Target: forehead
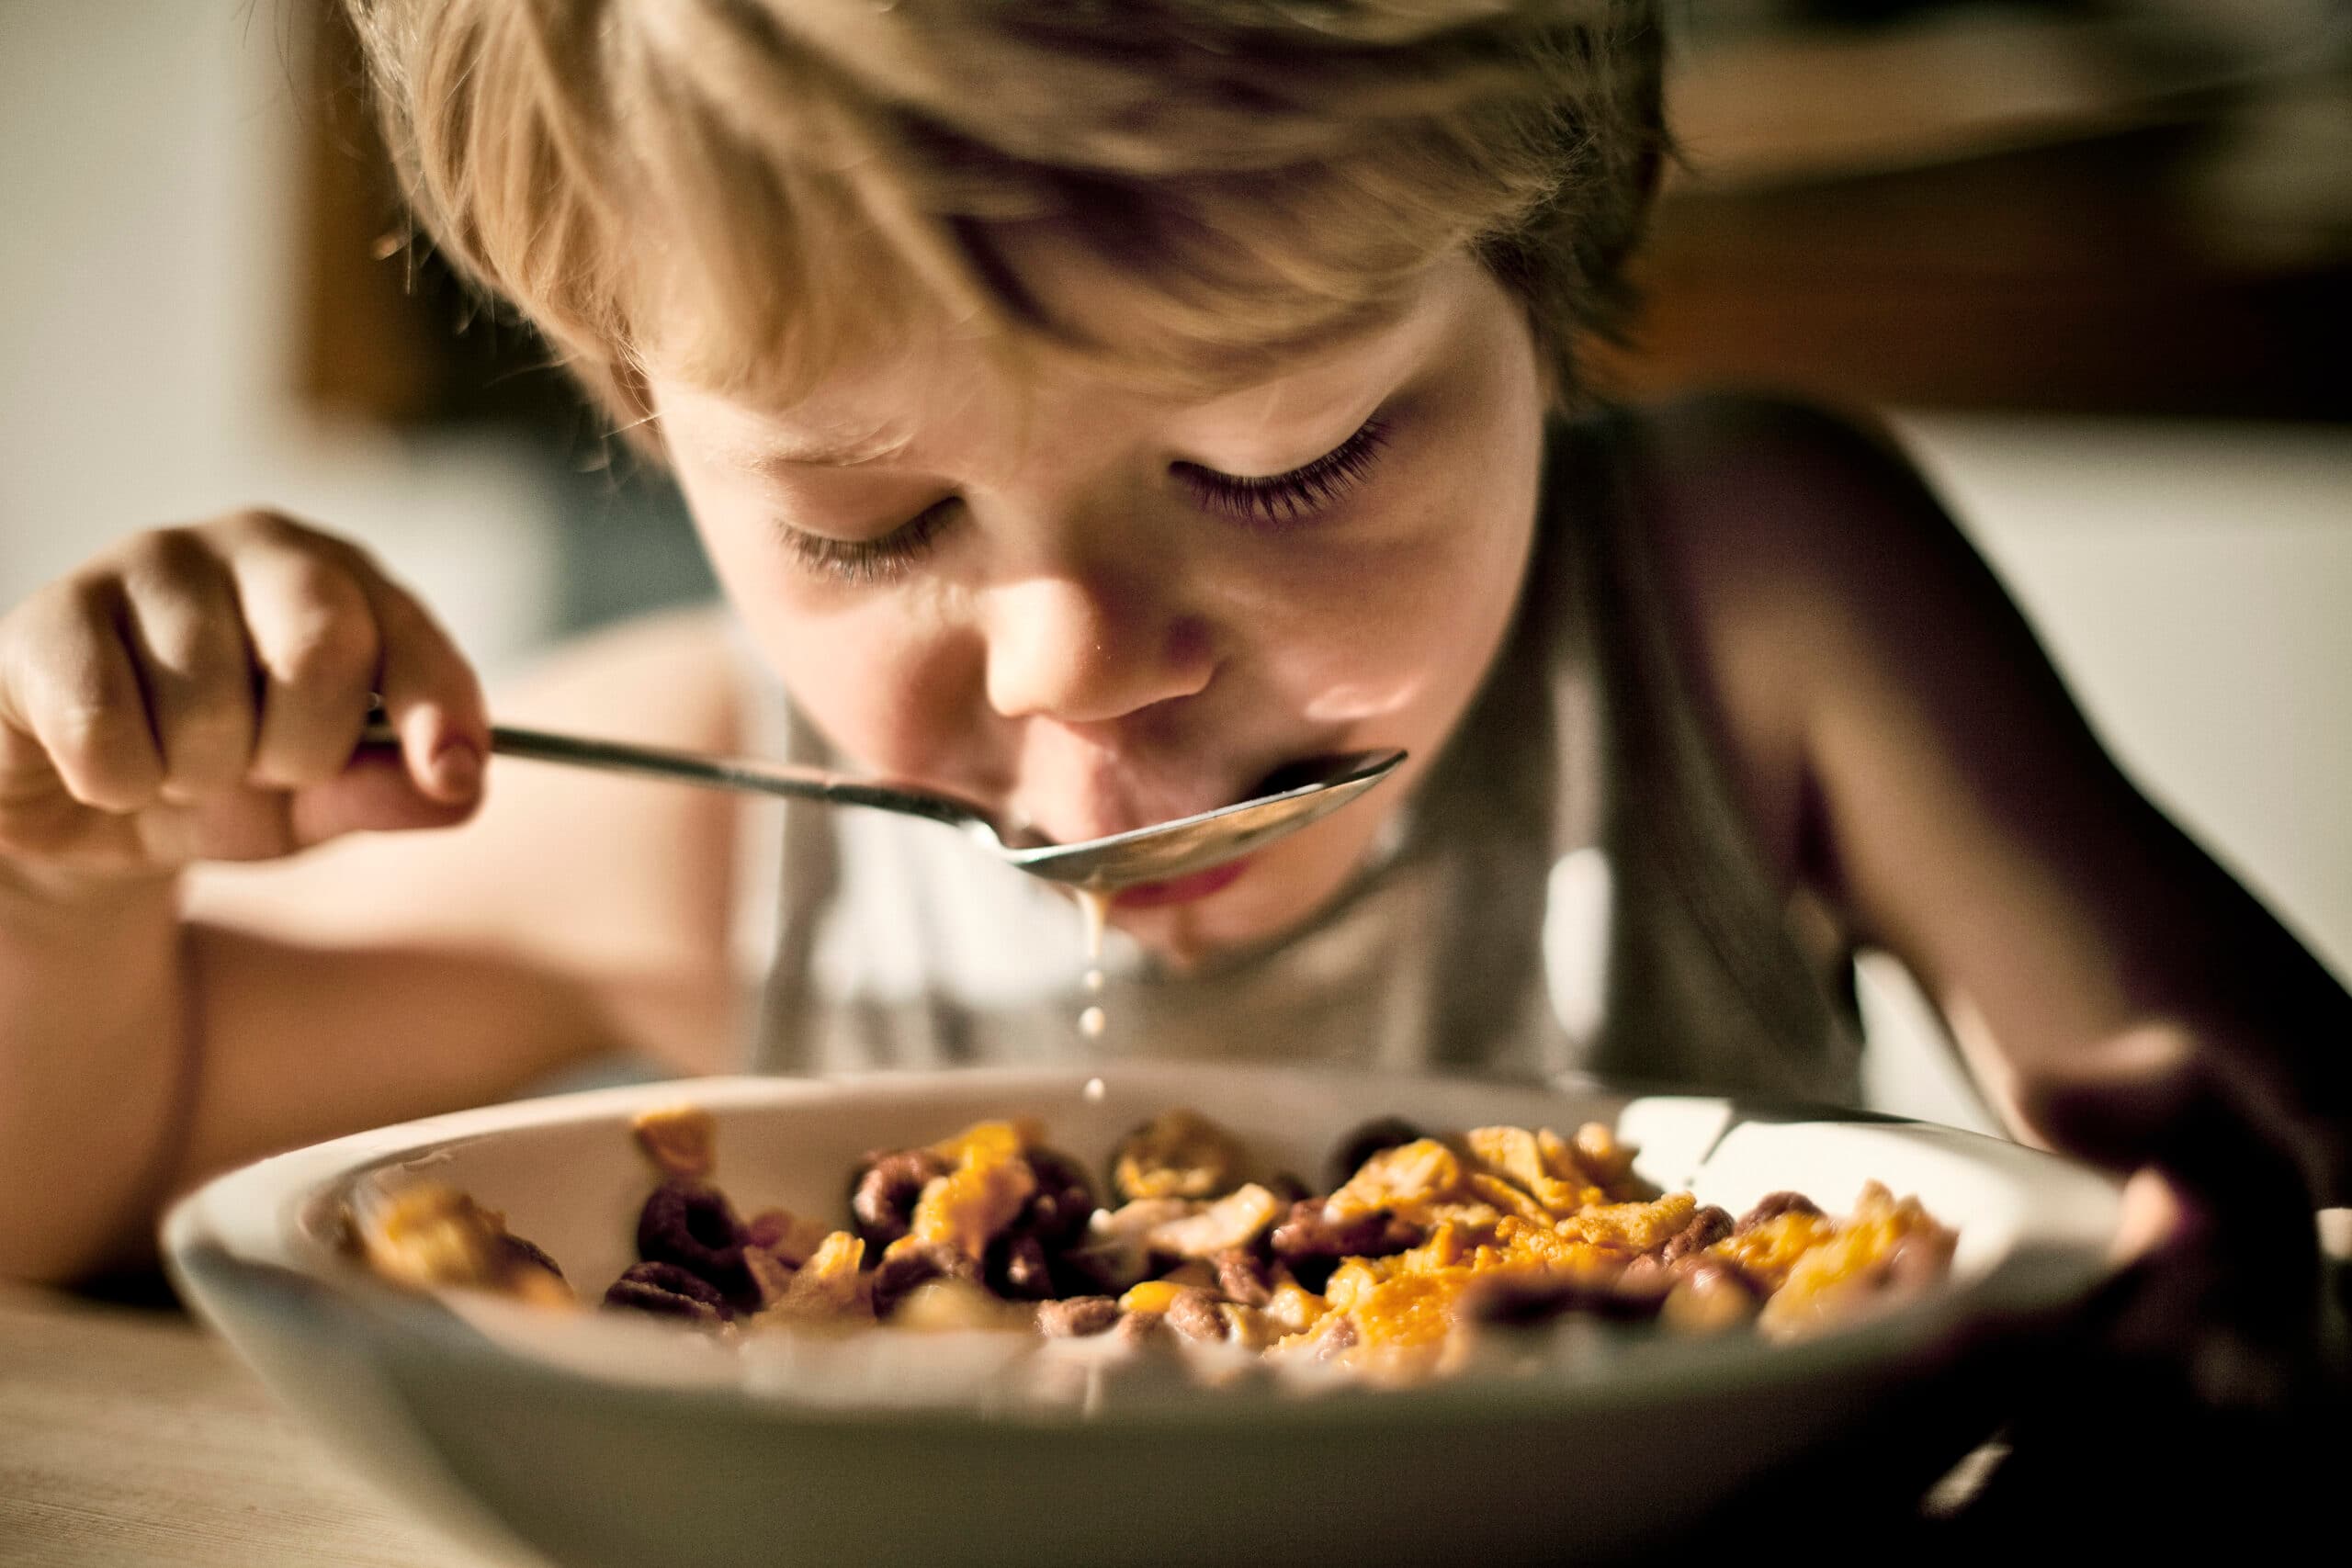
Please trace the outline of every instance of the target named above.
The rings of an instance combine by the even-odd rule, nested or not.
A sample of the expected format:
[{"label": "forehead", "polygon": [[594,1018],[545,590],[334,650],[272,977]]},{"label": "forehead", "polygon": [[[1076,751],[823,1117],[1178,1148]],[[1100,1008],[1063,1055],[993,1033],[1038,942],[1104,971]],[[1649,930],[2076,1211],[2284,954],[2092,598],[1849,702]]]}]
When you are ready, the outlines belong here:
[{"label": "forehead", "polygon": [[1128,363],[944,330],[911,333],[888,348],[844,356],[805,394],[784,402],[720,392],[657,374],[650,378],[663,434],[708,457],[756,471],[916,465],[963,437],[1014,447],[1082,425],[1148,424],[1173,440],[1199,434],[1243,449],[1254,436],[1277,441],[1301,424],[1371,414],[1373,402],[1454,333],[1489,278],[1464,258],[1434,267],[1405,300],[1358,330],[1246,372],[1204,381],[1170,379]]}]

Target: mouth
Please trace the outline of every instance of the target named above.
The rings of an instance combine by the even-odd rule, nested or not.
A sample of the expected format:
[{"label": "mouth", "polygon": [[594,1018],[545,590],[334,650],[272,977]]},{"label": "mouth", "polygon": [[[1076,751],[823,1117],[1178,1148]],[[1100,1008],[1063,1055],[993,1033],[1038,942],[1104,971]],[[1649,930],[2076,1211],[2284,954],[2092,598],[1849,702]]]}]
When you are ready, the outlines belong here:
[{"label": "mouth", "polygon": [[1249,857],[1242,857],[1192,874],[1161,882],[1139,884],[1122,889],[1112,900],[1114,908],[1124,909],[1160,908],[1199,901],[1225,889],[1240,877],[1248,868]]}]

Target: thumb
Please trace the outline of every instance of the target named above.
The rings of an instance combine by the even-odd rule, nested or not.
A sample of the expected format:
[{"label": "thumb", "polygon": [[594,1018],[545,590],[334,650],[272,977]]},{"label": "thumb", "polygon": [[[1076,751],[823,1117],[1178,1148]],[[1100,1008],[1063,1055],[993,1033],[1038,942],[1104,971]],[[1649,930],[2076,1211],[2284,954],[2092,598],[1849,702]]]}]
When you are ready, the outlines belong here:
[{"label": "thumb", "polygon": [[490,727],[481,686],[471,665],[418,601],[389,579],[374,578],[365,584],[379,630],[381,653],[378,682],[381,715],[416,792],[428,800],[469,808],[479,793],[490,744]]},{"label": "thumb", "polygon": [[455,799],[437,798],[418,786],[404,750],[364,744],[343,773],[332,779],[292,792],[287,814],[290,834],[299,847],[309,847],[354,831],[389,831],[453,827],[471,818],[481,800],[479,764],[475,764],[471,786]]}]

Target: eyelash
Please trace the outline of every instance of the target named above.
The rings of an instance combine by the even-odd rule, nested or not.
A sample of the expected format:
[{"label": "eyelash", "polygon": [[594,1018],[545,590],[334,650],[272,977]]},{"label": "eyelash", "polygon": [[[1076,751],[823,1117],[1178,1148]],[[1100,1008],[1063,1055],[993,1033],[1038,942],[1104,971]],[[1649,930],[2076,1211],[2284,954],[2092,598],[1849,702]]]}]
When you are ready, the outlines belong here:
[{"label": "eyelash", "polygon": [[[1387,438],[1386,425],[1375,415],[1333,450],[1291,471],[1271,476],[1238,478],[1184,462],[1175,468],[1202,507],[1248,524],[1277,526],[1297,521],[1340,500],[1364,479]],[[928,548],[956,502],[953,496],[928,508],[886,536],[867,541],[844,541],[790,528],[780,531],[787,548],[805,568],[850,584],[870,584],[893,580]]]},{"label": "eyelash", "polygon": [[790,528],[780,530],[786,547],[805,568],[854,585],[872,584],[894,579],[927,549],[956,503],[952,496],[930,506],[905,524],[876,540],[844,541]]},{"label": "eyelash", "polygon": [[1388,435],[1385,423],[1375,416],[1333,450],[1295,469],[1273,476],[1237,478],[1189,464],[1177,464],[1178,473],[1204,508],[1248,524],[1280,526],[1320,511],[1342,499],[1365,479]]}]

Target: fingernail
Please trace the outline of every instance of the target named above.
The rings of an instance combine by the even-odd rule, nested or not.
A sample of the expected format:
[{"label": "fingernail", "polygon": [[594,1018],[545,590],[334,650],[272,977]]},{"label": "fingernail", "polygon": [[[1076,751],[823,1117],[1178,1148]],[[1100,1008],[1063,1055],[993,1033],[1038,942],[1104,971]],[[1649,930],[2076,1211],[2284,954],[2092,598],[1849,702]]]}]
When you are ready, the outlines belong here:
[{"label": "fingernail", "polygon": [[482,771],[482,759],[479,750],[469,742],[458,740],[446,743],[433,757],[430,767],[431,778],[435,793],[446,799],[460,799],[473,795],[480,785]]}]

